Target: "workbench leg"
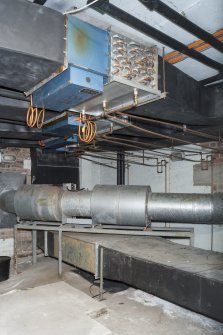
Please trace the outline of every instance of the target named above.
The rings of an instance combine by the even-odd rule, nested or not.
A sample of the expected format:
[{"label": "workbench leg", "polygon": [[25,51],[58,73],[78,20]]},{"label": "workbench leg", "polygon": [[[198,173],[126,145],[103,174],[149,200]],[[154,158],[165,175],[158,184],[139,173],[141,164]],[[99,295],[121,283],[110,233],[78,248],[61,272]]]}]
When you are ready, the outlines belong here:
[{"label": "workbench leg", "polygon": [[48,231],[44,231],[44,256],[47,257],[48,255]]},{"label": "workbench leg", "polygon": [[58,275],[61,279],[62,275],[62,229],[59,229],[58,234]]},{"label": "workbench leg", "polygon": [[190,240],[190,246],[194,247],[194,233],[195,232],[191,233]]},{"label": "workbench leg", "polygon": [[103,300],[103,261],[104,263],[103,254],[103,247],[101,247],[100,250],[100,283],[99,290],[100,300]]},{"label": "workbench leg", "polygon": [[37,232],[34,228],[32,231],[32,263],[33,265],[36,264],[37,260]]},{"label": "workbench leg", "polygon": [[18,231],[16,225],[14,228],[14,274],[18,274],[18,258],[17,251],[18,253],[17,248],[17,239]]}]

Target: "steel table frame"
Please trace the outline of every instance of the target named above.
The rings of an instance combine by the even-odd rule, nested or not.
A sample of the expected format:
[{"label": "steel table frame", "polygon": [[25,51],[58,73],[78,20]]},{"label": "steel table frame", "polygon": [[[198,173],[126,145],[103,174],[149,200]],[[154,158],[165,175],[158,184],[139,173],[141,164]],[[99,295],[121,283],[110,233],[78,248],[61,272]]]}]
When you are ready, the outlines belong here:
[{"label": "steel table frame", "polygon": [[[58,232],[58,277],[61,278],[62,276],[62,244],[63,232],[86,233],[97,234],[124,235],[147,236],[169,237],[188,238],[190,239],[190,245],[193,245],[194,237],[194,228],[175,228],[157,227],[151,228],[154,230],[134,230],[132,229],[128,230],[121,228],[123,229],[97,228],[93,227],[91,228],[77,227],[65,225],[58,222],[50,222],[35,221],[31,222],[27,222],[16,224],[14,227],[14,269],[15,273],[18,273],[17,237],[18,230],[32,230],[32,264],[36,264],[37,260],[37,231],[44,231],[44,256],[47,257],[48,255],[48,231]],[[99,279],[99,295],[101,301],[103,298],[103,246],[96,243],[96,254],[95,275],[95,279]]]}]

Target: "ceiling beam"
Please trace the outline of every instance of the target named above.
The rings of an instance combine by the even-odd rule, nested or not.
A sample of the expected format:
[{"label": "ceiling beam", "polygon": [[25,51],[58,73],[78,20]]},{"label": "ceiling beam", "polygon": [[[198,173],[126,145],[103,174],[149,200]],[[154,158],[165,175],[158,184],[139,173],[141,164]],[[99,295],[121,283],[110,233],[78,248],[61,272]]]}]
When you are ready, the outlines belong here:
[{"label": "ceiling beam", "polygon": [[175,24],[187,31],[193,35],[198,37],[209,44],[217,50],[221,52],[223,52],[223,44],[213,36],[209,33],[189,20],[184,16],[180,14],[164,3],[162,1],[158,0],[139,0],[143,5],[151,11],[155,11],[161,15],[166,18],[174,24]]},{"label": "ceiling beam", "polygon": [[218,74],[216,75],[215,75],[211,77],[201,80],[199,83],[204,86],[209,85],[211,85],[217,82],[218,81],[223,79],[223,75],[222,74]]},{"label": "ceiling beam", "polygon": [[34,141],[19,139],[8,139],[0,138],[0,148],[11,147],[21,147],[28,148],[35,147],[39,147],[38,141]]},{"label": "ceiling beam", "polygon": [[44,5],[45,4],[47,0],[35,0],[32,2],[40,5]]},{"label": "ceiling beam", "polygon": [[101,0],[95,3],[92,2],[92,0],[88,0],[88,4],[89,3],[92,3],[92,5],[91,7],[96,10],[103,14],[107,14],[121,22],[126,24],[146,35],[163,44],[188,56],[194,59],[207,66],[217,70],[223,73],[223,65],[214,60],[209,58],[193,49],[189,49],[186,45],[171,37],[165,34],[159,30],[155,28],[133,16],[121,9],[113,5],[107,0]]}]

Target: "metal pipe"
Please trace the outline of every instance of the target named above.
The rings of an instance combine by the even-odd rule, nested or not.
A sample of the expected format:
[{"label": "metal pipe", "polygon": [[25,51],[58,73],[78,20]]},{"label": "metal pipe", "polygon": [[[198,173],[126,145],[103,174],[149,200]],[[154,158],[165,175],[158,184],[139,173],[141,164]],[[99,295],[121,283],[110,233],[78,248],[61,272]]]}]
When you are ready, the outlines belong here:
[{"label": "metal pipe", "polygon": [[125,156],[124,152],[118,152],[117,155],[117,185],[124,185],[125,183]]},{"label": "metal pipe", "polygon": [[[152,193],[150,186],[104,185],[96,185],[92,191],[74,191],[76,192],[64,191],[57,187],[42,185],[28,185],[23,187],[15,192],[5,192],[0,195],[0,208],[6,211],[13,212],[22,219],[27,220],[54,221],[61,222],[62,216],[75,217],[91,217],[94,224],[105,224],[133,226],[145,226],[151,221],[165,222],[194,223],[212,223],[223,224],[223,193],[204,194],[164,193]],[[7,208],[6,198],[9,202]]]},{"label": "metal pipe", "polygon": [[115,186],[111,185],[96,185],[92,191],[91,204],[91,213],[92,219],[95,224],[102,224],[104,223],[108,224],[121,225],[133,225],[143,226],[147,224],[147,216],[146,205],[148,196],[152,189],[148,186],[136,186],[130,185],[126,186],[122,185]]},{"label": "metal pipe", "polygon": [[91,198],[92,192],[88,191],[76,191],[74,192],[63,192],[61,200],[61,206],[63,214],[64,215],[69,217],[73,216],[78,217],[91,217]]},{"label": "metal pipe", "polygon": [[25,185],[15,193],[14,200],[14,209],[17,216],[23,219],[35,220],[48,221],[62,221],[61,200],[63,191],[59,187],[55,187],[43,185]]},{"label": "metal pipe", "polygon": [[163,193],[150,193],[148,201],[147,206],[148,215],[151,221],[168,222],[191,223],[200,223],[223,222],[223,210],[222,206],[223,200],[223,193],[213,194],[193,194],[171,193],[167,194]]}]

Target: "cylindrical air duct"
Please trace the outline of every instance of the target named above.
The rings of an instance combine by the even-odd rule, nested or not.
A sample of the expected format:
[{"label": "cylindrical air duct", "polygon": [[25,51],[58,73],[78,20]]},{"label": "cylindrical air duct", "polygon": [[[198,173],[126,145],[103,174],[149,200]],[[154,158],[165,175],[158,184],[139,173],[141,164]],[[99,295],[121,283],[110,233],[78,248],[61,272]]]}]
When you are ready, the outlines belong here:
[{"label": "cylindrical air duct", "polygon": [[173,193],[169,194],[163,193],[150,193],[147,205],[148,215],[151,221],[167,222],[192,223],[206,223],[213,222],[217,223],[223,221],[223,193],[209,194],[191,194]]},{"label": "cylindrical air duct", "polygon": [[65,191],[57,187],[41,185],[26,185],[16,191],[8,191],[0,195],[0,208],[5,211],[13,212],[22,219],[29,220],[54,221],[61,221],[63,216],[92,218],[93,224],[107,224],[137,226],[143,226],[152,221],[164,222],[195,223],[223,223],[223,193],[207,194],[190,194],[152,193],[149,186],[128,186],[120,185],[116,186],[106,185],[96,185],[92,191],[74,191],[76,192]]},{"label": "cylindrical air duct", "polygon": [[15,193],[14,201],[14,205],[15,213],[22,219],[32,220],[49,221],[61,221],[62,217],[61,204],[61,199],[63,190],[58,187],[55,187],[43,185],[25,185]]},{"label": "cylindrical air duct", "polygon": [[93,190],[92,194],[91,205],[91,215],[94,223],[97,224],[103,224],[103,223],[119,225],[145,225],[147,221],[147,209],[146,207],[148,196],[151,191],[150,186],[127,186],[121,185],[117,186],[105,185],[96,185]]}]

